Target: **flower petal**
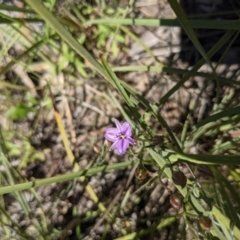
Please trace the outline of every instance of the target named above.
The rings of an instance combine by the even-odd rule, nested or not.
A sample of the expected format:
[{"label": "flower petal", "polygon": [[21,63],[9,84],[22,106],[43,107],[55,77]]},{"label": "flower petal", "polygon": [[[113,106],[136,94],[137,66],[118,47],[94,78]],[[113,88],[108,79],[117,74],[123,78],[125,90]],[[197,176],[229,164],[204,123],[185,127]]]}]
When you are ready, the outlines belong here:
[{"label": "flower petal", "polygon": [[122,132],[122,127],[121,123],[117,120],[115,118],[115,124],[117,128],[119,131],[120,132]]},{"label": "flower petal", "polygon": [[119,130],[116,128],[109,128],[107,129],[106,129],[104,137],[108,140],[112,142],[115,142],[117,139],[118,141],[118,139],[117,135],[119,134]]},{"label": "flower petal", "polygon": [[127,137],[126,140],[128,140],[129,143],[133,145],[135,144],[135,140],[130,137]]},{"label": "flower petal", "polygon": [[128,122],[124,122],[122,125],[122,132],[126,135],[124,136],[131,137],[132,133],[132,129],[130,124]]},{"label": "flower petal", "polygon": [[114,149],[118,148],[118,145],[119,141],[118,140],[114,142],[111,146],[109,150],[110,151],[114,150]]},{"label": "flower petal", "polygon": [[125,153],[129,145],[129,141],[126,139],[122,139],[118,141],[117,145],[116,149],[117,148],[119,156],[120,155],[121,155]]}]

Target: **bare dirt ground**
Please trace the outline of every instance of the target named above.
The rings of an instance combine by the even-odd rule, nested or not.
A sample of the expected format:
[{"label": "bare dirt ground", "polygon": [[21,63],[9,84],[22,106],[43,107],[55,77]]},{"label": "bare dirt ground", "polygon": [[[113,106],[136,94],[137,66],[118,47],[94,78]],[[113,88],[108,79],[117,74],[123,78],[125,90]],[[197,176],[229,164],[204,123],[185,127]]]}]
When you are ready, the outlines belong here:
[{"label": "bare dirt ground", "polygon": [[[110,104],[103,96],[107,86],[103,79],[84,79],[79,77],[81,84],[76,84],[75,80],[60,74],[54,80],[54,85],[60,85],[52,89],[58,110],[63,118],[73,153],[78,164],[84,169],[92,159],[98,157],[93,148],[94,144],[102,145],[104,141],[103,135],[106,128],[112,125],[111,119],[116,118],[122,121],[122,117],[114,104]],[[76,181],[71,181],[38,188],[37,192],[50,226],[59,229],[68,229],[61,239],[76,239],[73,229],[79,223],[75,216],[85,219],[81,224],[82,235],[84,240],[100,239],[105,227],[106,220],[101,215],[87,219],[88,210],[97,211],[97,207],[85,192],[83,184]],[[156,59],[151,58],[136,42],[130,42],[127,56],[120,55],[116,62],[118,66],[125,65],[156,65],[162,63],[166,66],[186,69],[190,69],[196,61],[200,59],[200,55],[195,51],[179,28],[159,27],[143,27],[135,26],[131,28],[153,52]],[[27,134],[33,147],[44,153],[45,160],[31,163],[21,173],[30,180],[54,176],[62,173],[71,172],[72,168],[67,158],[54,118],[53,112],[42,112],[38,116],[38,120],[28,117],[27,121],[17,121],[14,126],[16,131],[22,134]],[[121,236],[119,226],[126,223],[129,233],[133,231],[148,228],[156,224],[158,218],[174,214],[174,210],[169,203],[169,192],[160,184],[154,184],[132,196],[127,204],[126,210],[118,213],[114,223],[108,230],[106,239],[113,239]],[[98,174],[87,179],[102,202],[111,209],[119,205],[127,191],[134,192],[143,183],[134,177],[135,168],[130,167],[126,170],[116,171],[108,173]],[[150,102],[157,102],[182,76],[164,73],[144,72],[144,73],[136,72],[132,73],[118,73],[119,77],[141,92]],[[165,120],[173,127],[184,121],[191,105],[196,101],[197,94],[203,87],[203,77],[195,77],[186,82],[185,86],[173,95],[166,104],[159,109]],[[145,18],[172,18],[174,14],[166,0],[140,0],[135,3],[134,7],[135,11],[130,15]],[[239,46],[233,46],[217,69],[218,74],[226,77],[233,76],[239,81]],[[201,100],[201,104],[197,107],[192,124],[204,118],[210,112],[216,95],[214,82],[212,82]],[[189,1],[182,3],[188,7],[188,14],[212,12],[223,8],[221,1]],[[149,234],[148,239],[176,239],[176,232],[184,226],[178,221],[161,231]],[[26,220],[20,212],[19,207],[10,196],[5,196],[8,201],[8,210],[15,220],[24,228],[30,227],[30,222]],[[205,44],[208,49],[222,33],[201,30],[197,33],[208,39]],[[127,161],[126,157],[119,157],[110,152],[102,163],[111,163],[121,161]],[[37,214],[38,204],[32,196],[28,194],[30,204],[33,212]],[[162,182],[174,191],[174,187],[166,178]],[[205,64],[199,71],[210,71]],[[222,86],[222,95],[228,90],[227,86]],[[195,152],[205,151],[204,148],[194,148]],[[115,97],[119,98],[118,93],[110,87]],[[161,130],[160,126],[155,125],[156,132]],[[13,69],[10,73],[18,74],[17,70]],[[69,83],[63,87],[59,83]],[[62,92],[64,96],[59,96],[57,92]],[[17,159],[13,159],[13,165],[17,163]],[[140,219],[149,219],[145,221],[136,221]],[[45,92],[37,92],[39,96]],[[190,7],[190,2],[196,7]],[[238,98],[237,91],[234,96]]]}]

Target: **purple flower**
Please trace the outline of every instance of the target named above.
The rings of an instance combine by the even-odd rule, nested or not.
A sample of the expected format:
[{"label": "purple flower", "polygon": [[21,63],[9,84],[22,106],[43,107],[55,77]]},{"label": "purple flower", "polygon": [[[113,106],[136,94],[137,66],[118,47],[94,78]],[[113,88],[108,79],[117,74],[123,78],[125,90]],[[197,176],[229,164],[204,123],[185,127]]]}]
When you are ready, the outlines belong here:
[{"label": "purple flower", "polygon": [[135,141],[131,138],[132,134],[132,130],[130,125],[128,122],[124,122],[122,125],[119,121],[115,120],[116,128],[108,128],[105,132],[105,138],[113,143],[109,150],[111,151],[112,150],[117,149],[118,154],[120,155],[124,154],[129,146],[129,144],[135,144]]}]

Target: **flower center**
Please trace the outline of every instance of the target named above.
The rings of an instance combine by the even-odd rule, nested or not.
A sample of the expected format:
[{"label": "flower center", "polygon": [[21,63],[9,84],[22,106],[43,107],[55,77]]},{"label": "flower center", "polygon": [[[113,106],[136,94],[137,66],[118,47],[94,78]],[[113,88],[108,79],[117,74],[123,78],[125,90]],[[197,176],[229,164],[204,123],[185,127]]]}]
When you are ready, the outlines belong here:
[{"label": "flower center", "polygon": [[117,137],[121,139],[125,139],[126,138],[125,134],[121,134],[123,133],[117,135]]}]

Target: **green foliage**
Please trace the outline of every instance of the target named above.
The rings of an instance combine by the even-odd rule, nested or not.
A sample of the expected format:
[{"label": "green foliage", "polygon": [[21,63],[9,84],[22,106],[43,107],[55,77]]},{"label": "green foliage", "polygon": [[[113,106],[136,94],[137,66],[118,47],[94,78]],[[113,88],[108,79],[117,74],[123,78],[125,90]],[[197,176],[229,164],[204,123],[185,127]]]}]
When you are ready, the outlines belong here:
[{"label": "green foliage", "polygon": [[8,109],[6,113],[6,116],[14,120],[19,120],[27,117],[28,113],[32,112],[33,110],[33,108],[26,106],[28,105],[22,104],[18,104],[20,105],[13,106]]},{"label": "green foliage", "polygon": [[111,55],[112,53],[114,57],[117,57],[119,53],[120,50],[119,45],[124,43],[125,42],[125,38],[123,37],[121,32],[118,33],[118,31],[116,34],[114,28],[107,26],[102,25],[98,25],[98,27],[94,34],[94,37],[97,41],[97,45],[96,43],[97,48],[101,48],[106,46],[111,39],[115,39],[114,40],[111,45],[111,48],[108,50]]},{"label": "green foliage", "polygon": [[23,136],[23,133],[15,133],[12,131],[6,132],[1,133],[5,136],[3,145],[6,150],[7,155],[11,158],[18,158],[20,161],[18,168],[19,170],[29,165],[27,164],[33,163],[37,161],[43,161],[45,160],[45,156],[42,152],[37,150],[32,146],[27,138]]},{"label": "green foliage", "polygon": [[27,139],[23,140],[22,139],[21,145],[16,144],[9,142],[5,141],[5,146],[7,150],[8,156],[12,158],[13,157],[20,158],[20,163],[18,166],[19,170],[28,166],[28,164],[33,163],[37,161],[44,161],[45,159],[45,157],[43,153],[39,151],[35,151],[37,150],[32,146],[31,145]]},{"label": "green foliage", "polygon": [[[3,172],[4,186],[0,188],[0,195],[10,193],[19,204],[30,226],[26,234],[22,232],[20,225],[7,214],[7,206],[1,205],[0,211],[6,217],[1,222],[8,236],[12,235],[8,225],[19,235],[26,238],[51,239],[64,238],[69,231],[75,231],[78,239],[83,237],[82,228],[85,223],[91,224],[104,211],[103,217],[99,221],[105,221],[106,229],[114,225],[122,239],[132,239],[146,235],[153,237],[154,233],[168,226],[179,223],[179,218],[184,227],[179,236],[186,236],[185,228],[189,229],[195,239],[210,239],[214,236],[221,240],[240,239],[240,204],[239,184],[240,176],[238,167],[240,163],[239,152],[240,148],[239,103],[234,97],[239,90],[239,81],[218,76],[210,58],[238,35],[239,25],[236,20],[198,20],[190,19],[176,0],[168,0],[177,17],[176,19],[131,19],[128,15],[134,5],[132,0],[125,8],[108,6],[105,1],[95,1],[100,5],[96,6],[88,2],[70,1],[57,2],[53,0],[39,1],[26,0],[25,8],[10,8],[0,5],[0,9],[25,13],[31,13],[31,18],[27,14],[23,20],[1,15],[1,21],[9,25],[3,32],[4,39],[1,54],[1,61],[8,55],[9,50],[18,39],[21,50],[17,57],[11,59],[0,71],[1,77],[10,71],[16,63],[22,65],[25,73],[32,82],[25,82],[19,77],[1,80],[0,85],[4,98],[2,111],[7,122],[2,130],[0,159]],[[65,129],[72,120],[69,104],[91,109],[109,118],[109,114],[87,103],[87,94],[90,90],[94,92],[101,101],[105,100],[117,108],[121,114],[132,126],[136,135],[137,145],[129,151],[128,161],[108,162],[108,149],[106,145],[97,148],[97,157],[87,160],[87,166],[82,170],[74,165],[73,172],[27,182],[19,173],[33,163],[45,160],[44,151],[35,149],[31,142],[40,121],[49,123],[51,114],[55,116],[61,139],[71,164],[78,160],[73,155],[68,138],[73,135],[70,128],[67,136]],[[88,210],[84,217],[79,218],[76,205],[72,209],[73,220],[65,229],[60,230],[50,227],[43,211],[36,217],[31,211],[29,202],[21,191],[30,190],[39,204],[39,199],[33,188],[59,182],[73,180],[77,181],[79,177],[90,197],[99,209]],[[153,53],[131,30],[122,25],[163,26],[181,26],[202,57],[190,70],[163,66],[155,57]],[[149,190],[153,184],[162,184],[171,196],[177,196],[177,210],[174,216],[157,217],[154,221],[140,217],[139,221],[154,223],[149,228],[133,230],[127,226],[131,220],[122,218],[129,204],[140,205],[142,194],[151,194]],[[133,194],[127,187],[109,210],[103,206],[110,203],[101,201],[88,183],[88,177],[113,170],[117,171],[128,168],[144,169],[144,178],[137,173],[139,185]],[[205,77],[203,90],[197,92],[196,101],[190,108],[179,132],[175,132],[161,115],[159,109],[193,76]],[[118,78],[117,71],[139,71],[165,73],[180,76],[180,80],[170,88],[168,92],[157,102],[151,102],[133,87]],[[126,41],[129,37],[140,45],[153,61],[155,65],[121,66],[113,66],[120,52],[128,47]],[[194,111],[212,79],[217,83],[217,99],[209,116],[194,124]],[[209,28],[227,30],[208,52],[204,50],[194,30],[196,28]],[[84,93],[83,100],[69,96],[64,87],[68,86],[73,90],[78,85],[84,85]],[[12,125],[26,121],[30,121],[31,117],[31,125],[29,131],[16,132]],[[199,153],[191,153],[198,143],[207,139],[211,142],[207,149]],[[171,195],[172,191],[162,183],[163,176],[175,184],[177,195]],[[220,84],[227,84],[231,91],[219,99]],[[34,30],[28,23],[33,21],[45,23],[42,29]],[[207,62],[211,68],[212,73],[206,73],[198,70]],[[66,101],[60,115],[58,103],[59,99]],[[16,168],[11,165],[11,159],[16,159],[20,162]],[[92,89],[98,80],[102,85],[98,90]],[[205,173],[204,177],[198,178],[194,170]],[[139,193],[138,198],[131,202],[131,195]],[[56,206],[65,195],[57,196]],[[188,170],[190,177],[185,176],[181,169]],[[150,165],[156,172],[152,172],[145,167]],[[163,135],[156,133],[161,125]],[[18,102],[12,100],[12,95],[17,96]],[[62,113],[66,117],[64,124],[61,118]],[[102,239],[106,238],[107,230],[103,234]],[[67,192],[73,187],[70,183]],[[17,29],[21,25],[24,31]],[[41,204],[35,208],[41,209]],[[98,127],[93,125],[94,130]],[[118,222],[119,217],[122,222]]]}]

